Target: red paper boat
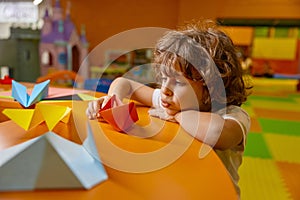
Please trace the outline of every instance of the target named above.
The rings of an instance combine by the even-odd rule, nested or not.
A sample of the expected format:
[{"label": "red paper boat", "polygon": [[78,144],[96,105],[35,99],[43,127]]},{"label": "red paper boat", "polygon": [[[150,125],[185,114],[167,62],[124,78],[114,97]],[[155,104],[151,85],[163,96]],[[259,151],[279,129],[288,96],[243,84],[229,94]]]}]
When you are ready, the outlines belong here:
[{"label": "red paper boat", "polygon": [[123,104],[115,95],[110,98],[110,99],[105,105],[104,107],[99,110],[99,112],[102,118],[107,122],[116,130],[122,132],[126,131],[129,128],[139,119],[138,116],[134,102],[130,102],[129,104]]}]

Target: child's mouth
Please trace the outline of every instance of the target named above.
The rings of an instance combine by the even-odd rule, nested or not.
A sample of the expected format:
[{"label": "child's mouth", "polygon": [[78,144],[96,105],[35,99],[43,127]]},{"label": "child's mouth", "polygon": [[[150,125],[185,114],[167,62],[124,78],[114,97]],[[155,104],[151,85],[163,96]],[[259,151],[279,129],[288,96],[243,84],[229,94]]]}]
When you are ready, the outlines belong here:
[{"label": "child's mouth", "polygon": [[171,105],[170,104],[164,101],[161,101],[161,105],[165,108],[167,108]]}]

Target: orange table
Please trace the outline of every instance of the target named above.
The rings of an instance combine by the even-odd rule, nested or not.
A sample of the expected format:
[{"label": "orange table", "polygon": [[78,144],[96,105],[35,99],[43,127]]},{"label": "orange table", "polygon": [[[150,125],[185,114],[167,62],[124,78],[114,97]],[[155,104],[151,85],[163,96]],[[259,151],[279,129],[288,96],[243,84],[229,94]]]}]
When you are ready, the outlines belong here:
[{"label": "orange table", "polygon": [[[97,185],[89,190],[79,189],[67,190],[63,189],[9,192],[0,192],[0,199],[109,199],[139,199],[143,200],[150,199],[237,199],[236,192],[229,176],[225,168],[220,160],[213,150],[209,147],[194,139],[182,130],[178,124],[170,122],[165,122],[158,119],[150,118],[147,113],[148,108],[138,105],[137,108],[140,119],[128,134],[120,133],[116,131],[108,124],[94,120],[88,120],[85,116],[84,112],[88,103],[84,101],[55,101],[46,103],[58,105],[67,105],[72,107],[72,115],[69,124],[59,123],[52,131],[70,140],[79,143],[86,137],[86,122],[89,122],[92,128],[99,154],[107,172],[109,179]],[[32,129],[26,131],[9,119],[0,123],[0,156],[2,150],[11,146],[47,132],[47,127],[43,123]],[[18,103],[8,99],[0,99],[0,111],[6,105],[9,107],[18,107]],[[208,154],[199,159],[199,152],[201,148]],[[141,134],[146,138],[129,135],[130,134]]]}]

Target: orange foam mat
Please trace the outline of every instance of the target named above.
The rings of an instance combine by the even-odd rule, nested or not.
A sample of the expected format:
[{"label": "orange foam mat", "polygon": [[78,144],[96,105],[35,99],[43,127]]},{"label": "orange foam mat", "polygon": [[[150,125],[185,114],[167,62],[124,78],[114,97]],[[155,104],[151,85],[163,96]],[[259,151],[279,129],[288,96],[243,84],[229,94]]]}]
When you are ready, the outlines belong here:
[{"label": "orange foam mat", "polygon": [[300,112],[298,111],[290,111],[282,110],[278,111],[278,110],[274,108],[275,109],[268,109],[258,108],[254,108],[256,115],[263,118],[270,118],[274,119],[285,120],[300,121]]},{"label": "orange foam mat", "polygon": [[251,118],[251,121],[250,132],[260,132],[258,133],[262,132],[262,129],[260,124],[258,120],[256,119],[258,118]]},{"label": "orange foam mat", "polygon": [[277,165],[285,184],[290,193],[292,197],[292,199],[300,199],[300,190],[299,192],[300,185],[300,164],[296,163],[280,162],[276,162]]}]

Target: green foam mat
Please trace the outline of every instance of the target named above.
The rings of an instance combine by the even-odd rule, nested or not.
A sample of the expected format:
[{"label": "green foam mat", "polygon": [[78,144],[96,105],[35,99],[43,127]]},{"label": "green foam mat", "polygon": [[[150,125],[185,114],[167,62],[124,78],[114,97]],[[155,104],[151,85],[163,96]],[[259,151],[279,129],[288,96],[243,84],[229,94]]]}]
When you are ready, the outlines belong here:
[{"label": "green foam mat", "polygon": [[247,139],[246,148],[244,154],[246,156],[253,157],[266,158],[270,158],[272,157],[268,149],[267,145],[263,136],[263,134],[255,133],[249,133]]},{"label": "green foam mat", "polygon": [[295,103],[295,100],[293,98],[281,97],[274,97],[266,96],[252,95],[254,96],[250,96],[248,97],[249,101],[255,100],[264,101],[278,102],[282,102]]},{"label": "green foam mat", "polygon": [[279,120],[271,119],[259,118],[258,120],[262,128],[263,132],[281,134],[292,135],[296,136],[300,136],[300,122],[296,121]]}]

